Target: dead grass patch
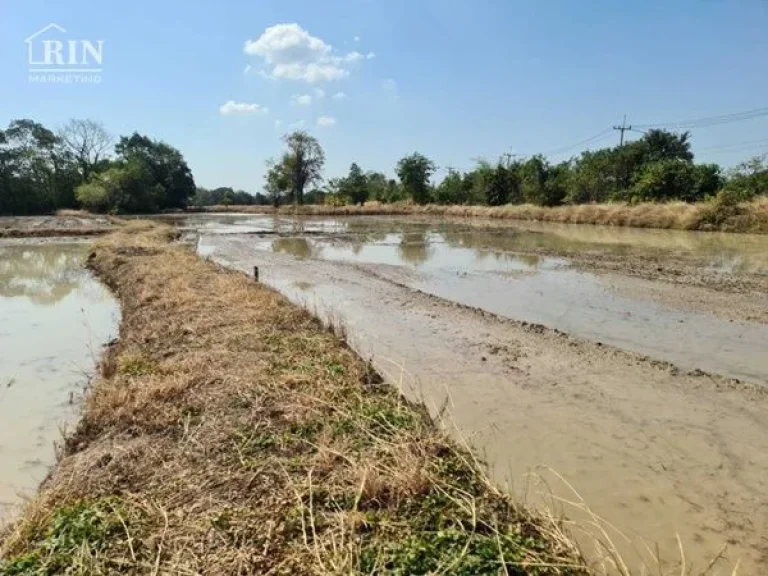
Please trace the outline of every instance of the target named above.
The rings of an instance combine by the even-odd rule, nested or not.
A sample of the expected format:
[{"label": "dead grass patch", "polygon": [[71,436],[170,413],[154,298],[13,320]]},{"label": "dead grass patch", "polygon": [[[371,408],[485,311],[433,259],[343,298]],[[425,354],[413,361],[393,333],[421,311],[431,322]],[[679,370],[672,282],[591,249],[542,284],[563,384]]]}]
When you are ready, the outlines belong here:
[{"label": "dead grass patch", "polygon": [[578,552],[556,522],[531,515],[493,488],[471,454],[446,438],[421,407],[410,403],[371,376],[370,367],[311,316],[275,292],[233,272],[224,271],[170,242],[176,236],[172,228],[132,221],[97,243],[88,264],[116,293],[124,307],[120,338],[103,360],[103,376],[88,396],[81,424],[68,440],[65,454],[37,498],[0,540],[0,574],[106,573],[233,574],[577,574],[587,572]]}]

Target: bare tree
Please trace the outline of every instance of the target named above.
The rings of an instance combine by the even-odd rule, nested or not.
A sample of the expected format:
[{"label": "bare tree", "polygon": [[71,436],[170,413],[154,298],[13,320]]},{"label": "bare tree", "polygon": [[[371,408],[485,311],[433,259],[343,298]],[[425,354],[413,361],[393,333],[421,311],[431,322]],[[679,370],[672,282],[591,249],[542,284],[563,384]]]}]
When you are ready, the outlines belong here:
[{"label": "bare tree", "polygon": [[66,149],[72,153],[80,169],[83,180],[87,180],[99,162],[107,156],[114,141],[112,136],[101,123],[87,119],[72,119],[59,130],[59,137]]}]

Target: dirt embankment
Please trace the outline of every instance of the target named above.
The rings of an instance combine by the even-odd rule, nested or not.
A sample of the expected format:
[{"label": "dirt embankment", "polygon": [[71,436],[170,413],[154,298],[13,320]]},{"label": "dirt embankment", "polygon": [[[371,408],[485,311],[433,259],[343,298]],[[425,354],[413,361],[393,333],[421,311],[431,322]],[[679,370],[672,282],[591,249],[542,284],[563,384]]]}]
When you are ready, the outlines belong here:
[{"label": "dirt embankment", "polygon": [[299,215],[322,216],[375,215],[422,215],[582,224],[635,227],[646,228],[754,233],[768,233],[768,198],[762,197],[753,201],[733,206],[719,205],[713,202],[691,203],[646,203],[633,205],[621,203],[575,205],[555,207],[545,207],[530,205],[508,205],[496,207],[470,206],[417,205],[409,203],[382,204],[373,202],[360,206],[333,206],[319,205],[287,206],[276,209],[266,206],[213,206],[188,209],[192,211]]},{"label": "dirt embankment", "polygon": [[585,573],[577,552],[556,523],[528,514],[491,486],[472,455],[445,437],[419,406],[407,402],[377,376],[369,366],[311,316],[279,294],[237,273],[225,271],[170,243],[171,229],[133,222],[97,244],[89,264],[114,289],[124,308],[120,337],[103,362],[102,376],[87,399],[83,418],[43,491],[0,541],[0,574],[24,573],[309,574],[408,574],[431,573],[482,574],[568,574]]},{"label": "dirt embankment", "polygon": [[32,238],[78,236],[94,236],[103,235],[113,230],[117,219],[99,216],[77,211],[64,211],[53,216],[5,217],[0,217],[0,238]]}]

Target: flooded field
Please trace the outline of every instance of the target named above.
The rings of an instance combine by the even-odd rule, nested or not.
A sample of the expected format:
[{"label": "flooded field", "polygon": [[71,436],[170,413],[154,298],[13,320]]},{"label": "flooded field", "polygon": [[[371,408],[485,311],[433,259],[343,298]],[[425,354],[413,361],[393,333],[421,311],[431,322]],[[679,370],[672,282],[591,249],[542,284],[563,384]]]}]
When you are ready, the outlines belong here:
[{"label": "flooded field", "polygon": [[[712,283],[740,274],[768,283],[768,237],[695,233],[557,226],[481,227],[450,223],[411,222],[401,219],[300,220],[232,216],[221,218],[200,217],[185,224],[215,233],[250,233],[252,249],[287,254],[296,258],[346,262],[389,269],[400,268],[399,279],[411,288],[512,319],[535,323],[670,362],[685,370],[698,369],[748,381],[768,384],[768,324],[759,321],[768,313],[768,296],[758,290],[754,294],[714,292],[696,309],[673,289],[595,275],[572,263],[573,257],[625,261],[629,266],[641,256],[653,262],[688,258],[697,269],[698,280],[707,275]],[[258,236],[258,232],[281,232],[286,237]]]},{"label": "flooded field", "polygon": [[116,335],[120,311],[109,292],[83,268],[89,245],[81,242],[0,242],[0,525],[26,496],[32,496],[55,460],[54,443],[60,441],[62,428],[72,422],[77,413],[77,402],[98,360],[102,346]]},{"label": "flooded field", "polygon": [[[656,548],[667,568],[680,561],[678,534],[684,546],[687,566],[702,570],[716,557],[711,574],[729,574],[740,560],[740,574],[757,574],[768,559],[768,420],[768,255],[768,237],[559,226],[386,218],[301,219],[243,216],[197,216],[178,222],[195,237],[200,254],[249,273],[258,265],[261,279],[298,302],[344,326],[354,347],[406,393],[426,401],[435,413],[447,408],[450,426],[484,453],[498,482],[509,482],[512,492],[538,505],[544,500],[543,480],[570,517],[589,525],[597,514],[630,565],[655,565]],[[583,537],[584,547],[594,546],[594,539]]]}]

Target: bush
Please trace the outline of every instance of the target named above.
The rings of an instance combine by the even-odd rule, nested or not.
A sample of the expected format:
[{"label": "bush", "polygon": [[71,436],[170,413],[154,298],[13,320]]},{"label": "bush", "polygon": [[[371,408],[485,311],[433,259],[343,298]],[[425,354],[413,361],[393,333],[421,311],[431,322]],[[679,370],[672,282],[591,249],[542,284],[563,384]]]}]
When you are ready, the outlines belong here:
[{"label": "bush", "polygon": [[685,161],[677,160],[662,160],[645,165],[636,182],[629,191],[629,198],[633,201],[664,201],[674,199],[688,200],[693,194],[696,181],[693,165]]},{"label": "bush", "polygon": [[85,208],[90,211],[97,212],[104,212],[108,210],[109,206],[109,202],[108,191],[102,184],[93,182],[80,185],[75,189],[75,195],[78,202]]}]

